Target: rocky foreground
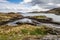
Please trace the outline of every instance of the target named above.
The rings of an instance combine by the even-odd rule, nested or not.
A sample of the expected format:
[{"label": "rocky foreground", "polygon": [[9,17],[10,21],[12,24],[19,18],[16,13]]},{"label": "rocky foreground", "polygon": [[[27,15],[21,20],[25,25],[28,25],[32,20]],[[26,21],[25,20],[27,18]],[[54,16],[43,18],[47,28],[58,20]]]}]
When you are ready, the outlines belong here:
[{"label": "rocky foreground", "polygon": [[54,39],[55,40],[59,39],[60,40],[59,38],[60,38],[59,34],[58,36],[58,31],[54,29],[43,25],[39,26],[36,26],[28,24],[20,24],[16,26],[10,26],[6,25],[0,26],[0,40],[48,40],[46,39],[53,40]]},{"label": "rocky foreground", "polygon": [[[22,15],[13,13],[7,14],[9,13],[3,14],[1,12],[0,17],[0,40],[60,40],[60,31],[56,30],[56,29],[49,26],[50,27],[43,25],[40,24],[38,27],[36,24],[40,23],[37,19],[41,19],[40,20],[45,22],[50,21],[52,21],[52,19],[46,19],[46,17],[45,16],[31,17],[23,17]],[[20,20],[24,18],[28,18],[34,20],[35,21],[31,21],[34,23],[28,22],[30,21],[24,22],[18,21],[16,20]],[[12,25],[14,24],[8,25],[7,24],[11,22],[12,23],[16,23],[13,21],[17,21],[16,24],[18,25],[14,26],[10,26]],[[34,18],[35,19],[33,19],[33,18]],[[43,19],[44,19],[44,20],[43,21]],[[37,20],[37,21],[36,22],[36,20]],[[38,22],[39,23],[37,23],[37,22]]]}]

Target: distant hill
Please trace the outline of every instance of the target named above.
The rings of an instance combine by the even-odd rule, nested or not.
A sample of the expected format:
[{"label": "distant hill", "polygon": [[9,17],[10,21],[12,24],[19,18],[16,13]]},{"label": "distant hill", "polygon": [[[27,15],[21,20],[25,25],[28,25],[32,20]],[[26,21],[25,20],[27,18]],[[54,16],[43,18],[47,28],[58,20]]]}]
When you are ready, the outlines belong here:
[{"label": "distant hill", "polygon": [[33,13],[49,13],[60,14],[60,7],[58,8],[54,8],[47,11],[43,11],[37,12],[39,11],[30,12]]},{"label": "distant hill", "polygon": [[28,12],[31,13],[40,13],[40,11],[31,11],[33,12]]},{"label": "distant hill", "polygon": [[58,8],[54,8],[48,11],[45,12],[47,13],[53,13],[60,14],[60,7]]},{"label": "distant hill", "polygon": [[47,11],[41,11],[41,13],[52,13],[58,15],[60,15],[60,7],[58,8],[54,8]]}]

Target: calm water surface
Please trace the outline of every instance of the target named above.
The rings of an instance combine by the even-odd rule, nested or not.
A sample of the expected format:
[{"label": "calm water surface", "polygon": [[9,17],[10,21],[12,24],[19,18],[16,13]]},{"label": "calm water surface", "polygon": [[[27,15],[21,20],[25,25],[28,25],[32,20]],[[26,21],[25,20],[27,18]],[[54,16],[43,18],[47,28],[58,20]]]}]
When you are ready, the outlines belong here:
[{"label": "calm water surface", "polygon": [[[39,16],[44,15],[48,17],[53,19],[53,21],[58,22],[60,22],[60,15],[56,15],[51,13],[52,14],[48,13],[47,14],[45,13],[22,13],[23,16]],[[25,19],[20,19],[16,21],[8,23],[8,25],[15,25],[13,26],[18,25],[14,23],[19,22],[27,22],[32,23],[32,20],[27,18],[23,18]],[[41,24],[51,27],[60,28],[60,25],[51,24],[49,23],[50,24],[45,23],[41,23]]]},{"label": "calm water surface", "polygon": [[58,22],[60,22],[60,15],[57,15],[50,13],[45,14],[47,13],[24,13],[21,15],[26,16],[37,16],[44,15],[48,17],[53,19],[53,21]]}]

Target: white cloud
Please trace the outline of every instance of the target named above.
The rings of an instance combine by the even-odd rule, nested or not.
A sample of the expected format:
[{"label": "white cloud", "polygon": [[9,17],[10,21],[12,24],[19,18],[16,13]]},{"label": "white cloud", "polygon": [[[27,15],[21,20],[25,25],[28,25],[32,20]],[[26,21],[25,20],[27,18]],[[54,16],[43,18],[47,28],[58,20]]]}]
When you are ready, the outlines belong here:
[{"label": "white cloud", "polygon": [[[9,1],[4,0],[0,0],[0,12],[8,12],[13,11],[14,12],[23,11],[27,11],[27,9],[28,9],[24,3],[20,4],[22,3],[16,4],[7,2]],[[4,1],[4,2],[3,3],[3,1]]]},{"label": "white cloud", "polygon": [[0,0],[0,11],[4,12],[2,11],[7,12],[13,11],[14,12],[25,11],[23,12],[32,11],[37,11],[35,10],[41,11],[45,11],[51,9],[51,8],[60,7],[60,0],[55,1],[57,0],[25,0],[22,2],[18,4],[10,3],[6,0]]},{"label": "white cloud", "polygon": [[24,3],[27,3],[33,1],[31,0],[24,0]]},{"label": "white cloud", "polygon": [[54,3],[48,3],[48,5],[54,5]]},{"label": "white cloud", "polygon": [[58,7],[60,7],[60,4],[57,4]]},{"label": "white cloud", "polygon": [[37,5],[33,6],[31,9],[34,11],[46,11],[50,9],[45,9]]},{"label": "white cloud", "polygon": [[8,2],[5,0],[0,0],[0,4],[2,2]]},{"label": "white cloud", "polygon": [[0,0],[0,2],[3,1],[7,1],[5,0]]}]

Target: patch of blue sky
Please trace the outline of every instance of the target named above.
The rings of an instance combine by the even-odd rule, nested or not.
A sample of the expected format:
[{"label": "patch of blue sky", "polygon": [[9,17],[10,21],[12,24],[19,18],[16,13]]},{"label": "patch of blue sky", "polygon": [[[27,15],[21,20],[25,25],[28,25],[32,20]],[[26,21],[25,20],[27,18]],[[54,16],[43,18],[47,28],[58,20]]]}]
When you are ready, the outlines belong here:
[{"label": "patch of blue sky", "polygon": [[24,1],[22,0],[6,0],[11,3],[15,3],[17,4]]}]

